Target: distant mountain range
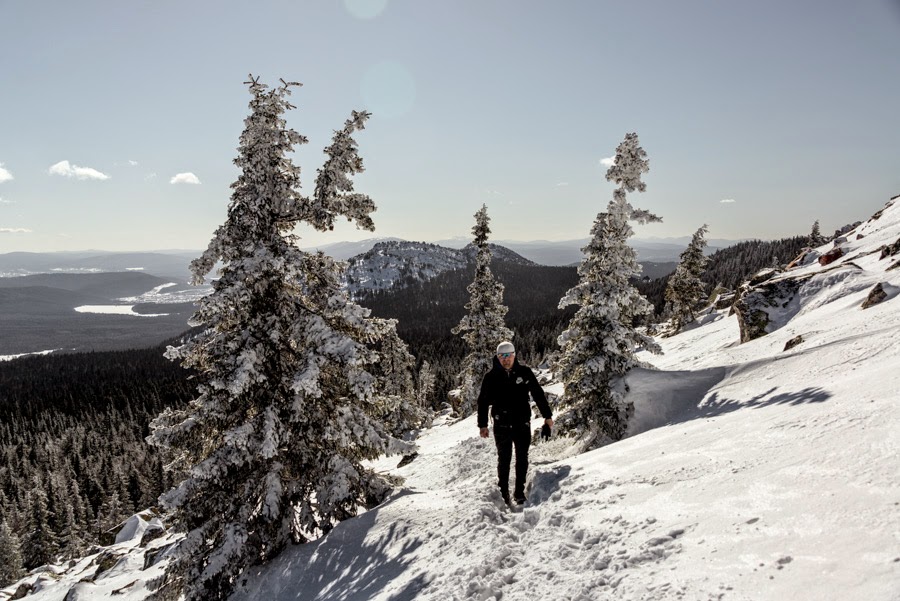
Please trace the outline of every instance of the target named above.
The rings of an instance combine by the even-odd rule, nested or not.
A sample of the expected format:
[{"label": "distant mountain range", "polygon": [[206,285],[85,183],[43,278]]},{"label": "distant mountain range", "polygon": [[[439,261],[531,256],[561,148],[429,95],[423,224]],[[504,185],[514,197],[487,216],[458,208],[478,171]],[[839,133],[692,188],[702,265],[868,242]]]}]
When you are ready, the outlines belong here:
[{"label": "distant mountain range", "polygon": [[[85,273],[137,271],[185,282],[190,277],[189,266],[191,261],[201,255],[203,251],[186,249],[138,252],[115,252],[96,250],[69,252],[16,252],[0,254],[0,278],[41,273]],[[509,250],[526,260],[542,265],[571,265],[579,263],[583,257],[581,249],[588,243],[588,238],[562,241],[520,241],[502,240],[494,241],[495,245]],[[689,242],[689,237],[675,238],[634,239],[630,241],[641,262],[667,262],[676,261]],[[305,247],[304,250],[321,250],[333,257],[344,261],[369,252],[379,243],[403,241],[398,238],[372,238],[353,242],[339,242],[312,247]],[[472,241],[468,236],[430,242],[415,242],[414,244],[431,245],[460,250]],[[708,239],[707,255],[738,242],[734,240]]]},{"label": "distant mountain range", "polygon": [[[150,346],[187,331],[187,320],[194,310],[193,301],[210,289],[189,287],[189,264],[201,251],[176,251],[120,253],[99,251],[41,253],[20,252],[0,254],[0,355],[36,352],[53,349],[82,350],[107,350]],[[372,239],[365,241],[327,245],[320,250],[349,263],[345,281],[352,295],[363,291],[397,289],[428,280],[447,271],[465,269],[474,263],[475,248],[460,243],[463,239],[448,241],[459,248],[423,242],[408,242],[396,239]],[[494,262],[526,267],[577,265],[586,239],[564,242],[515,242],[491,245]],[[686,245],[653,241],[637,247],[643,259],[644,275],[653,279],[674,270],[674,260]],[[79,308],[87,305],[118,310],[133,306],[135,313],[161,315],[144,318],[120,314],[85,313]]]},{"label": "distant mountain range", "polygon": [[[451,248],[429,243],[392,240],[377,242],[369,251],[349,258],[346,279],[348,289],[354,294],[362,290],[385,290],[397,286],[404,287],[414,283],[426,281],[446,271],[462,269],[475,262],[476,248],[471,244],[460,249]],[[535,263],[504,247],[491,244],[492,260],[522,265],[536,265]]]},{"label": "distant mountain range", "polygon": [[[586,238],[562,241],[521,241],[499,240],[493,242],[497,245],[503,247],[537,264],[554,266],[578,264],[583,257],[582,249],[590,241]],[[635,249],[639,261],[667,262],[676,261],[690,242],[690,236],[676,238],[633,239],[628,242]],[[369,251],[379,242],[400,241],[396,238],[373,238],[355,242],[340,242],[322,245],[306,250],[320,250],[340,260],[346,260]],[[453,249],[461,249],[471,242],[471,238],[460,237],[421,244],[430,244]],[[712,254],[717,250],[736,244],[739,240],[715,239],[708,239],[707,254]]]},{"label": "distant mountain range", "polygon": [[45,273],[88,273],[137,271],[185,282],[189,276],[189,265],[192,260],[201,255],[199,251],[179,251],[125,252],[91,251],[35,253],[29,252],[17,252],[0,254],[0,278]]}]

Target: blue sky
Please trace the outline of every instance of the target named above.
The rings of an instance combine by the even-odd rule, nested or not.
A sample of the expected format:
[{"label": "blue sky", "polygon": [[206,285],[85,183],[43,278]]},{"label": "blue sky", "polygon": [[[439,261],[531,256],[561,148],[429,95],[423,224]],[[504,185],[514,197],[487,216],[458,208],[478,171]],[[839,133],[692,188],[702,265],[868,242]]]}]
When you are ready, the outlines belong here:
[{"label": "blue sky", "polygon": [[0,251],[202,249],[224,217],[236,171],[233,161],[249,98],[244,82],[250,72],[273,84],[281,77],[302,82],[287,122],[311,141],[294,154],[308,192],[332,133],[355,108],[373,112],[368,128],[356,136],[368,170],[357,178],[357,190],[369,194],[378,205],[374,235],[345,225],[326,235],[301,228],[302,246],[381,235],[428,241],[469,234],[475,211],[487,203],[495,240],[558,240],[587,237],[593,218],[612,197],[602,164],[628,131],[636,131],[650,159],[646,193],[633,196],[633,204],[660,214],[665,222],[636,228],[639,238],[685,236],[708,222],[710,238],[771,238],[806,233],[817,218],[825,232],[869,215],[900,190],[900,4],[897,0],[661,1],[406,0],[110,1],[65,2],[0,0],[0,52],[4,92],[0,104]]}]

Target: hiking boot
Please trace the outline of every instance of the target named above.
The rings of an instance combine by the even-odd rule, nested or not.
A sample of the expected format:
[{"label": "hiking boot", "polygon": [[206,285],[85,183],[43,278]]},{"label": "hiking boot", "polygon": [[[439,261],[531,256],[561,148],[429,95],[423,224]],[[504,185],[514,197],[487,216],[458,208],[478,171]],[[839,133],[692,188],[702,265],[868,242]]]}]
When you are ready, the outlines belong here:
[{"label": "hiking boot", "polygon": [[516,495],[514,501],[515,499],[516,504],[520,505],[524,504],[527,500],[524,494],[518,494]]},{"label": "hiking boot", "polygon": [[511,505],[511,501],[509,493],[506,491],[501,491],[501,496],[505,504],[510,505]]}]

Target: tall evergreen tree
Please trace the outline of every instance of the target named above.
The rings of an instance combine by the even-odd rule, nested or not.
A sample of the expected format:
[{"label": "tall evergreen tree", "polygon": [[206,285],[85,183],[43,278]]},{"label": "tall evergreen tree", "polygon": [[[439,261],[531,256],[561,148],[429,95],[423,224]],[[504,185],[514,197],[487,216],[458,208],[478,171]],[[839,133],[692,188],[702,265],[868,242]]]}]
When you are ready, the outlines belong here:
[{"label": "tall evergreen tree", "polygon": [[29,493],[27,501],[30,508],[27,531],[22,541],[23,561],[24,567],[28,570],[53,562],[58,548],[55,534],[49,526],[49,517],[47,507],[47,496],[41,489],[35,488]]},{"label": "tall evergreen tree", "polygon": [[505,326],[504,317],[509,309],[502,302],[504,286],[495,280],[490,268],[491,256],[488,240],[490,232],[487,208],[485,204],[474,215],[476,222],[472,229],[474,236],[473,243],[477,250],[474,281],[467,287],[471,300],[464,306],[469,312],[451,332],[455,335],[460,335],[467,345],[467,353],[458,377],[460,388],[460,403],[459,412],[464,416],[472,414],[475,410],[479,385],[483,376],[492,366],[492,359],[498,344],[503,341],[512,339],[514,332]]},{"label": "tall evergreen tree", "polygon": [[707,243],[704,237],[709,227],[705,224],[694,233],[691,241],[685,251],[681,254],[679,263],[674,273],[668,282],[665,294],[665,298],[668,303],[671,315],[671,334],[677,333],[687,324],[695,319],[695,312],[705,297],[705,284],[701,281],[708,259],[703,253]]},{"label": "tall evergreen tree", "polygon": [[423,361],[418,374],[417,383],[417,397],[419,405],[426,411],[430,412],[432,407],[432,398],[434,394],[436,382],[436,376],[434,370],[428,361]]},{"label": "tall evergreen tree", "polygon": [[826,240],[822,235],[820,229],[819,220],[816,220],[813,224],[808,239],[808,247],[815,248],[824,244]]},{"label": "tall evergreen tree", "polygon": [[568,327],[557,339],[562,352],[556,368],[564,384],[563,409],[558,421],[561,428],[578,436],[584,449],[599,446],[609,439],[618,440],[624,435],[632,408],[625,401],[623,376],[636,364],[635,351],[641,347],[657,354],[661,349],[652,339],[637,330],[635,321],[653,310],[652,305],[629,283],[641,270],[634,251],[626,242],[633,233],[629,220],[644,223],[662,220],[651,212],[633,207],[627,200],[627,192],[644,191],[647,187],[641,180],[641,174],[650,170],[645,151],[641,148],[636,134],[630,132],[617,148],[615,161],[606,174],[607,179],[619,185],[607,207],[607,212],[599,213],[592,227],[590,243],[583,249],[585,256],[578,268],[579,283],[565,294],[559,304],[560,309],[574,304],[578,308]]},{"label": "tall evergreen tree", "polygon": [[169,450],[174,458],[173,471],[184,474],[184,480],[161,498],[176,527],[186,533],[160,582],[154,583],[156,599],[225,599],[248,566],[269,560],[291,542],[303,542],[330,530],[337,521],[355,514],[358,507],[379,503],[388,490],[386,482],[363,462],[387,452],[408,450],[390,436],[372,414],[374,379],[369,370],[377,355],[365,345],[379,336],[378,325],[341,288],[342,265],[325,254],[301,252],[291,231],[302,221],[321,231],[330,230],[341,215],[366,230],[375,229],[370,214],[376,207],[368,196],[354,192],[350,176],[364,170],[352,133],[363,128],[369,114],[355,111],[325,150],[327,161],[318,171],[312,198],[299,193],[300,169],[285,155],[307,139],[285,125],[284,111],[294,108],[287,100],[296,83],[285,83],[273,89],[250,77],[251,102],[235,163],[242,172],[234,184],[226,222],[217,229],[206,252],[191,264],[194,283],[200,283],[218,261],[223,262],[211,294],[202,299],[191,323],[206,330],[166,355],[197,372],[199,396],[184,410],[163,412],[152,424],[151,442]]},{"label": "tall evergreen tree", "polygon": [[14,534],[5,520],[0,523],[0,588],[5,587],[21,578],[23,571],[23,562],[18,537]]},{"label": "tall evergreen tree", "polygon": [[396,329],[397,320],[381,320],[385,327],[385,332],[381,337],[377,346],[379,357],[378,364],[379,388],[382,393],[388,395],[396,395],[410,398],[414,397],[414,391],[413,372],[415,359],[409,351],[409,347],[399,336]]},{"label": "tall evergreen tree", "polygon": [[396,329],[397,320],[377,320],[382,326],[382,333],[376,345],[378,360],[373,370],[373,374],[376,378],[376,391],[378,412],[374,415],[383,422],[391,436],[403,437],[412,431],[421,428],[425,421],[426,414],[416,401],[413,374],[415,359],[409,351],[409,347],[399,336]]},{"label": "tall evergreen tree", "polygon": [[112,490],[104,499],[97,512],[97,525],[98,535],[108,532],[127,518],[131,514],[125,508],[118,490]]},{"label": "tall evergreen tree", "polygon": [[70,502],[65,504],[65,507],[63,511],[59,534],[59,551],[62,557],[67,558],[77,557],[85,547],[81,534],[81,530],[82,524],[78,523],[74,506]]}]

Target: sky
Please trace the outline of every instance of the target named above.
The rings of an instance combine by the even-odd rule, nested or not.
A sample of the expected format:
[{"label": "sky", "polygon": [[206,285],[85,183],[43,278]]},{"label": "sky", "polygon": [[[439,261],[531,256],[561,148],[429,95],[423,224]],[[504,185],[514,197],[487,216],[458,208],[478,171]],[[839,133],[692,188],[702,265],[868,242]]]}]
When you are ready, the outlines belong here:
[{"label": "sky", "polygon": [[273,85],[281,78],[304,83],[292,96],[297,108],[285,115],[290,126],[311,140],[292,156],[303,171],[303,191],[310,192],[331,136],[355,108],[373,113],[366,130],[356,136],[367,170],[355,178],[357,191],[371,195],[377,206],[374,234],[344,223],[326,234],[299,227],[301,247],[382,236],[430,241],[469,236],[476,210],[486,203],[495,240],[567,240],[587,237],[593,220],[612,197],[605,164],[627,132],[637,132],[650,161],[646,193],[631,195],[633,205],[658,213],[664,222],[635,227],[638,238],[688,236],[706,222],[711,239],[776,238],[807,233],[818,218],[824,233],[865,217],[900,192],[900,0],[817,0],[737,2],[466,0],[145,1],[99,0],[68,2],[0,0],[0,58],[4,93],[0,99],[0,251],[203,249],[224,219],[237,169],[232,163],[250,98],[245,83],[250,72]]}]

